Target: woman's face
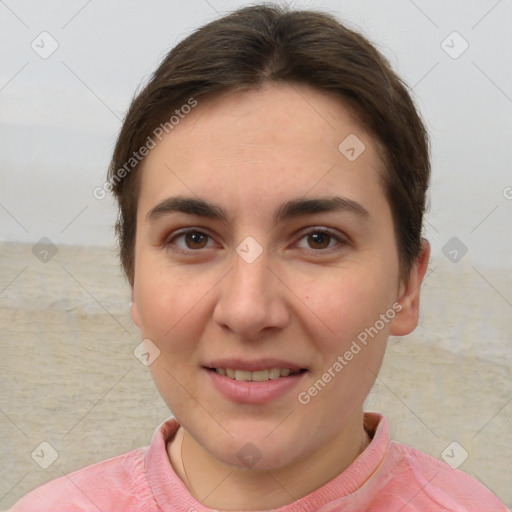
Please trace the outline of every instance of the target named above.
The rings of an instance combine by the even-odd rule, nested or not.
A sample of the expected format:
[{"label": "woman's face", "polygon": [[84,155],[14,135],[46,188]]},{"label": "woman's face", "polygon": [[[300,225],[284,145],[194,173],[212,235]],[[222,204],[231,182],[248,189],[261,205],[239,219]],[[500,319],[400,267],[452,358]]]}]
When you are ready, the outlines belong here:
[{"label": "woman's face", "polygon": [[[221,95],[215,98],[198,99],[198,105],[152,150],[144,162],[138,206],[132,315],[144,339],[148,339],[161,351],[149,367],[157,388],[181,425],[207,452],[229,465],[243,466],[247,455],[259,460],[258,467],[265,469],[291,464],[319,450],[341,433],[355,412],[360,411],[381,364],[388,335],[403,329],[405,311],[398,313],[400,296],[398,257],[390,208],[377,174],[383,170],[374,143],[339,101],[307,86],[265,85],[262,89]],[[235,372],[236,380],[221,374]]]}]

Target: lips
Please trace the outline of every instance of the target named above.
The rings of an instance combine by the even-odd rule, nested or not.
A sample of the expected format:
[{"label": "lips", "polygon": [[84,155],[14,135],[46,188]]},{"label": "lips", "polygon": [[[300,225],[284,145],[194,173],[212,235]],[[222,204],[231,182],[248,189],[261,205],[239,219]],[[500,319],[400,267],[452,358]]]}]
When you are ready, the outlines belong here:
[{"label": "lips", "polygon": [[231,401],[242,403],[260,404],[283,397],[297,387],[307,373],[307,369],[294,362],[275,358],[264,358],[256,360],[226,359],[209,361],[204,367],[205,372],[214,386],[223,396]]}]

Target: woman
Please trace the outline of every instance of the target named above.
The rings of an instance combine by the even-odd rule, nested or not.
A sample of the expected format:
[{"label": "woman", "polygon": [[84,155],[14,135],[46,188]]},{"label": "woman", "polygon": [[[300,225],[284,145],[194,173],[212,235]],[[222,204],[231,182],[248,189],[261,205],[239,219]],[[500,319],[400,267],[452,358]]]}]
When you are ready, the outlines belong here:
[{"label": "woman", "polygon": [[109,511],[303,510],[384,511],[466,510],[507,510],[491,492],[464,473],[403,444],[391,442],[385,415],[363,411],[363,404],[377,376],[389,335],[407,335],[417,326],[420,289],[428,264],[430,246],[421,234],[430,170],[427,134],[406,89],[385,60],[367,40],[326,14],[263,5],[240,9],[197,30],[169,53],[141,93],[134,100],[123,123],[104,190],[112,189],[121,209],[117,226],[122,264],[132,288],[131,315],[144,340],[139,353],[174,416],[156,429],[151,445],[88,467],[41,486],[21,500],[12,511],[96,510]]}]

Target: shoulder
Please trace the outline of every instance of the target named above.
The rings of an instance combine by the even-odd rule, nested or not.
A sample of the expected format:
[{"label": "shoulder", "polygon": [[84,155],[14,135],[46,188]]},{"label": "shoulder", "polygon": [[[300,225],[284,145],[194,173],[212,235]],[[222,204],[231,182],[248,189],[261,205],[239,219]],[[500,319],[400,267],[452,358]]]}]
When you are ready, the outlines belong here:
[{"label": "shoulder", "polygon": [[54,512],[58,510],[65,510],[69,512],[79,512],[97,510],[126,510],[125,505],[141,504],[145,510],[151,510],[148,506],[152,499],[151,493],[145,477],[144,458],[146,448],[140,448],[126,453],[94,464],[61,476],[42,485],[31,491],[15,504],[8,512]]},{"label": "shoulder", "polygon": [[389,458],[392,462],[392,468],[393,476],[388,482],[387,488],[392,492],[394,486],[403,497],[404,490],[408,490],[409,500],[404,510],[408,512],[419,511],[429,509],[442,511],[479,512],[509,512],[504,504],[486,487],[468,474],[418,450],[398,442],[392,441],[389,448]]}]

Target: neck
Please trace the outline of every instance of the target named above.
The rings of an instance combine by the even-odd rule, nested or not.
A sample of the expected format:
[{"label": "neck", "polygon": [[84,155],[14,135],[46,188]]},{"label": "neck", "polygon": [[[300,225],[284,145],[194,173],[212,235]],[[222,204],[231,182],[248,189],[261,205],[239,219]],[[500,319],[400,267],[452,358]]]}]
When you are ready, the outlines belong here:
[{"label": "neck", "polygon": [[234,468],[223,463],[207,452],[181,426],[167,446],[170,461],[175,471],[193,497],[203,505],[210,508],[222,510],[242,510],[246,511],[278,508],[296,501],[324,485],[345,470],[370,443],[370,439],[363,426],[363,413],[361,409],[351,417],[350,421],[340,433],[311,456],[283,467],[271,470],[259,470]]}]

